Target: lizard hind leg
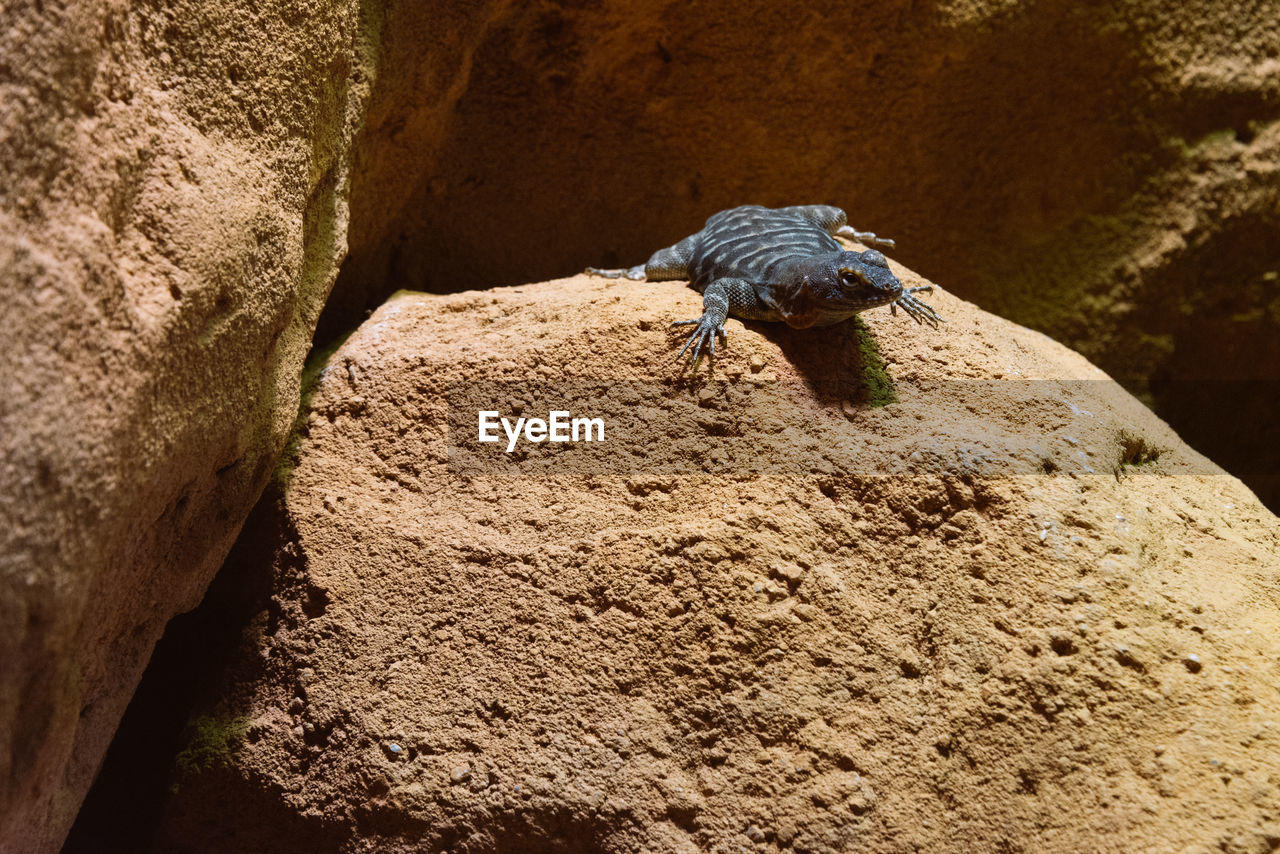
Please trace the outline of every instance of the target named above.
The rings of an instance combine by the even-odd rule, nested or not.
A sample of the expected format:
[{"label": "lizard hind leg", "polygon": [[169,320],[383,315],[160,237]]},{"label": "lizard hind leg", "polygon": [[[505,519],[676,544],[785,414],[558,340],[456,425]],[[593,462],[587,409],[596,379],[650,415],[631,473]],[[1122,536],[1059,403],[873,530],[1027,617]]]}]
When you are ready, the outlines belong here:
[{"label": "lizard hind leg", "polygon": [[588,267],[584,272],[588,275],[610,278],[625,278],[637,281],[646,280],[646,265],[636,265],[629,268],[604,268]]},{"label": "lizard hind leg", "polygon": [[682,280],[690,278],[688,267],[698,235],[694,234],[684,239],[674,245],[654,252],[646,264],[645,269],[648,280],[655,281]]},{"label": "lizard hind leg", "polygon": [[588,267],[585,272],[589,275],[602,276],[608,278],[625,278],[637,281],[656,281],[675,280],[688,278],[687,266],[690,260],[699,235],[695,234],[687,237],[674,245],[654,252],[646,263],[628,268],[608,269]]},{"label": "lizard hind leg", "polygon": [[873,232],[858,231],[848,224],[842,226],[834,233],[838,236],[870,246],[896,247],[896,242],[892,239],[879,237]]}]

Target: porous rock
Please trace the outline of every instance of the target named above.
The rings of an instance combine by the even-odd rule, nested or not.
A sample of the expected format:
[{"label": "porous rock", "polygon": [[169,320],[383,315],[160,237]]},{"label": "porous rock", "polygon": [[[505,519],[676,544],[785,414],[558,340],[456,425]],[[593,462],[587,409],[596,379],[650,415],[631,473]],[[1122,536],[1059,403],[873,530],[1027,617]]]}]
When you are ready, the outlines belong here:
[{"label": "porous rock", "polygon": [[[218,705],[204,714],[245,735],[211,768],[181,776],[166,812],[162,850],[213,851],[236,847],[357,851],[735,851],[761,844],[805,852],[875,851],[1267,849],[1279,835],[1280,695],[1276,689],[1278,526],[1249,490],[1182,443],[1169,428],[1077,353],[942,292],[929,299],[949,321],[935,332],[882,308],[825,331],[731,321],[712,375],[680,369],[666,321],[698,314],[699,297],[683,285],[579,278],[443,297],[398,293],[345,342],[324,368],[280,507],[274,602],[249,628]],[[478,443],[478,409],[531,417],[558,407],[606,422],[604,443]]]},{"label": "porous rock", "polygon": [[5,3],[0,20],[0,293],[0,334],[6,355],[0,395],[0,850],[36,854],[58,850],[166,621],[197,604],[272,470],[297,411],[301,364],[345,246],[347,173],[345,156],[365,94],[356,2],[286,3],[259,8],[186,0],[165,5],[100,2]]},{"label": "porous rock", "polygon": [[1280,507],[1280,242],[1280,1],[1158,0],[1118,3],[986,0],[818,2],[799,8],[765,0],[710,6],[671,0],[515,3],[497,0],[446,10],[433,3],[389,0],[382,71],[356,155],[362,167],[353,183],[351,258],[333,295],[334,330],[399,287],[444,291],[547,279],[594,265],[631,265],[699,228],[709,213],[742,204],[839,204],[855,224],[898,239],[898,258],[991,311],[1042,331],[1082,353],[1150,403],[1189,443],[1242,477],[1274,508]]}]

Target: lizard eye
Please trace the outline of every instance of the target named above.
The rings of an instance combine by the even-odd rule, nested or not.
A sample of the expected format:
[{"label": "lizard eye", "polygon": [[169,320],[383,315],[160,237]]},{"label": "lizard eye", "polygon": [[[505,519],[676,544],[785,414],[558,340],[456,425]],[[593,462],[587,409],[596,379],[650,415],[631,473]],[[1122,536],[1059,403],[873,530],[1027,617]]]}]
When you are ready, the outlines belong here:
[{"label": "lizard eye", "polygon": [[853,286],[862,283],[864,280],[857,270],[849,268],[844,268],[839,271],[841,283],[847,286]]}]

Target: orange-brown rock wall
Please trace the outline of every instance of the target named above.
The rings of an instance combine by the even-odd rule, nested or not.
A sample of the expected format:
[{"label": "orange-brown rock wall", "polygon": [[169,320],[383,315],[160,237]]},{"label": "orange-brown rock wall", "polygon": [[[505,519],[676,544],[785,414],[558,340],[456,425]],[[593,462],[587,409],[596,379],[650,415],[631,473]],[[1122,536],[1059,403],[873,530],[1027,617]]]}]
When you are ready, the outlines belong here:
[{"label": "orange-brown rock wall", "polygon": [[389,3],[382,73],[357,155],[350,258],[335,293],[325,334],[344,328],[400,286],[440,292],[537,280],[597,265],[634,264],[696,229],[711,212],[740,204],[837,203],[858,226],[897,238],[896,257],[1005,317],[1039,328],[1098,362],[1272,502],[1280,501],[1280,456],[1273,403],[1280,361],[1280,34],[1280,3],[907,2],[786,4],[757,1],[727,5],[649,2],[541,3],[489,2],[470,15],[416,3]]},{"label": "orange-brown rock wall", "polygon": [[197,604],[273,468],[296,413],[301,365],[345,246],[347,153],[365,91],[359,15],[355,2],[284,3],[263,7],[209,3],[26,2],[6,4],[0,15],[0,253],[0,335],[6,355],[0,395],[0,851],[56,852],[167,620]]},{"label": "orange-brown rock wall", "polygon": [[[866,4],[487,3],[433,4],[293,0],[263,4],[77,2],[11,2],[0,14],[0,282],[5,300],[0,329],[9,360],[0,398],[0,658],[0,766],[0,847],[52,851],[65,832],[164,622],[197,601],[275,463],[296,411],[301,364],[323,305],[323,338],[347,330],[396,287],[445,291],[542,279],[593,264],[631,263],[697,227],[709,212],[738,203],[832,202],[847,207],[855,224],[899,239],[894,255],[959,293],[1075,347],[1140,392],[1184,435],[1275,503],[1279,308],[1280,10],[1275,3],[878,2]],[[349,240],[351,256],[331,299],[327,299]]]}]

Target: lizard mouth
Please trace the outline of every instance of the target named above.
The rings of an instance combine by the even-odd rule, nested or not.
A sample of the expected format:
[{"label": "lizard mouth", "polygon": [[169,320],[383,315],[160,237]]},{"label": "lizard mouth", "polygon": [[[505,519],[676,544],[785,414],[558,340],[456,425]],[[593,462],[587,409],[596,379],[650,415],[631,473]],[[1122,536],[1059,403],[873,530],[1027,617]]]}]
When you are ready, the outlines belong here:
[{"label": "lizard mouth", "polygon": [[904,292],[902,284],[896,281],[877,285],[870,285],[859,288],[854,292],[845,294],[841,301],[847,306],[861,310],[872,308],[892,303],[901,297]]}]

